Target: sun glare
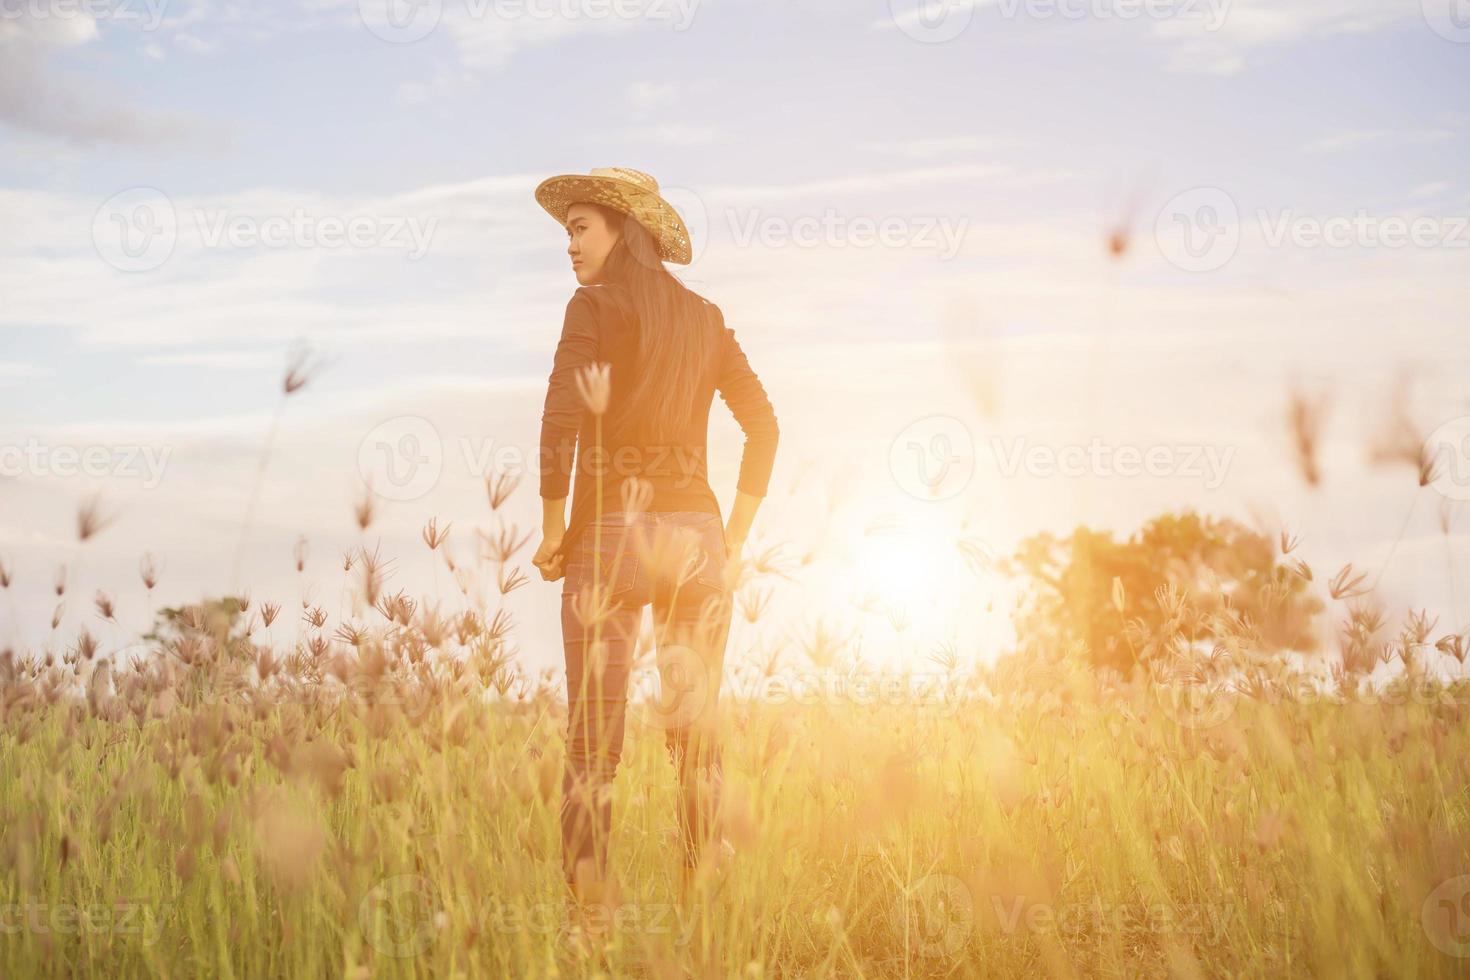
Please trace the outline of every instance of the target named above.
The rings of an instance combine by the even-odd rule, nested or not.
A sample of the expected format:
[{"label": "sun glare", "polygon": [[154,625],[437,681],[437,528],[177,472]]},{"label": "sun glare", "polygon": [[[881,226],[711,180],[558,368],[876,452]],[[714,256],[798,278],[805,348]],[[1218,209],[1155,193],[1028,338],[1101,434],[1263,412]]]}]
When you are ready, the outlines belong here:
[{"label": "sun glare", "polygon": [[920,521],[910,520],[902,523],[869,528],[860,534],[854,544],[854,587],[862,598],[876,600],[885,610],[897,608],[930,616],[938,613],[947,619],[952,617],[974,581],[956,547],[953,533]]}]

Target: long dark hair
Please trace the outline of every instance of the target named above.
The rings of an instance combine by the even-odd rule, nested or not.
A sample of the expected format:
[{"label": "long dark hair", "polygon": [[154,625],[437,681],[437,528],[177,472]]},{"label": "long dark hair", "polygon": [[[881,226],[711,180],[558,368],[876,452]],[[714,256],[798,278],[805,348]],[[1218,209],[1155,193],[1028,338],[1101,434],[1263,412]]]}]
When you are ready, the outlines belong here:
[{"label": "long dark hair", "polygon": [[620,398],[621,404],[609,419],[620,431],[648,442],[678,439],[692,416],[695,396],[720,350],[719,313],[715,306],[690,289],[663,265],[653,237],[640,222],[615,210],[593,203],[612,229],[621,227],[621,236],[610,251],[600,279],[627,288],[639,323],[640,374]]}]

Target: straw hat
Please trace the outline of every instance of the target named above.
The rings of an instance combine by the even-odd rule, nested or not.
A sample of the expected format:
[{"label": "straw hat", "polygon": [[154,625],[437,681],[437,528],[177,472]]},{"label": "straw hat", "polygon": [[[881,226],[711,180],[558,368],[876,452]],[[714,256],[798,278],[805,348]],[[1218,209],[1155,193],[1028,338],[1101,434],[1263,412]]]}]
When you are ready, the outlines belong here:
[{"label": "straw hat", "polygon": [[657,181],[649,174],[628,167],[592,168],[589,175],[573,174],[553,176],[541,182],[535,190],[535,198],[560,224],[565,225],[567,209],[574,203],[589,202],[603,205],[636,219],[654,237],[661,259],[677,264],[689,264],[692,259],[688,230],[679,214],[659,193]]}]

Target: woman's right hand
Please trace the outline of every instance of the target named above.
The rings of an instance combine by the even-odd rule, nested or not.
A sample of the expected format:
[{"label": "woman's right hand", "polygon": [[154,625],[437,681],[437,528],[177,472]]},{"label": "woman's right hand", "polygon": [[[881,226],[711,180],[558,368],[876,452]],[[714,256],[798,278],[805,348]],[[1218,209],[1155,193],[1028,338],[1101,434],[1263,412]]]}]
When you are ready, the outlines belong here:
[{"label": "woman's right hand", "polygon": [[738,561],[742,558],[745,541],[745,536],[733,534],[730,529],[726,528],[724,534],[724,538],[727,561]]},{"label": "woman's right hand", "polygon": [[734,503],[727,518],[724,530],[727,558],[738,565],[743,556],[744,543],[762,499],[737,489]]},{"label": "woman's right hand", "polygon": [[547,536],[543,538],[532,559],[532,564],[539,569],[545,581],[558,581],[564,575],[564,556],[559,553],[564,538]]}]

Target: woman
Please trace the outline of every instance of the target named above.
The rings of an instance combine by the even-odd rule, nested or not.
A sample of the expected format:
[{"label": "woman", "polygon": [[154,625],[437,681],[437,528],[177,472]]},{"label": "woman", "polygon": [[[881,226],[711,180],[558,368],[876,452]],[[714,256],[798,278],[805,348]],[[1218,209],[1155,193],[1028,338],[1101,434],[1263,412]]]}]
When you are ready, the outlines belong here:
[{"label": "woman", "polygon": [[[567,229],[571,266],[580,285],[568,304],[546,396],[540,439],[544,537],[532,560],[547,581],[564,578],[561,615],[567,677],[569,721],[561,819],[563,871],[578,907],[617,904],[608,877],[611,784],[622,752],[630,673],[644,604],[653,605],[661,697],[647,719],[663,728],[680,786],[679,824],[683,843],[681,897],[702,857],[722,843],[713,821],[722,773],[714,721],[739,555],[769,482],[778,438],[777,420],[765,392],[717,306],[688,289],[663,266],[691,259],[687,228],[648,174],[625,168],[597,168],[588,175],[553,176],[536,188],[536,200]],[[708,413],[717,390],[746,434],[734,505],[726,521],[707,479],[705,456]],[[564,506],[576,456],[571,518]]]}]

